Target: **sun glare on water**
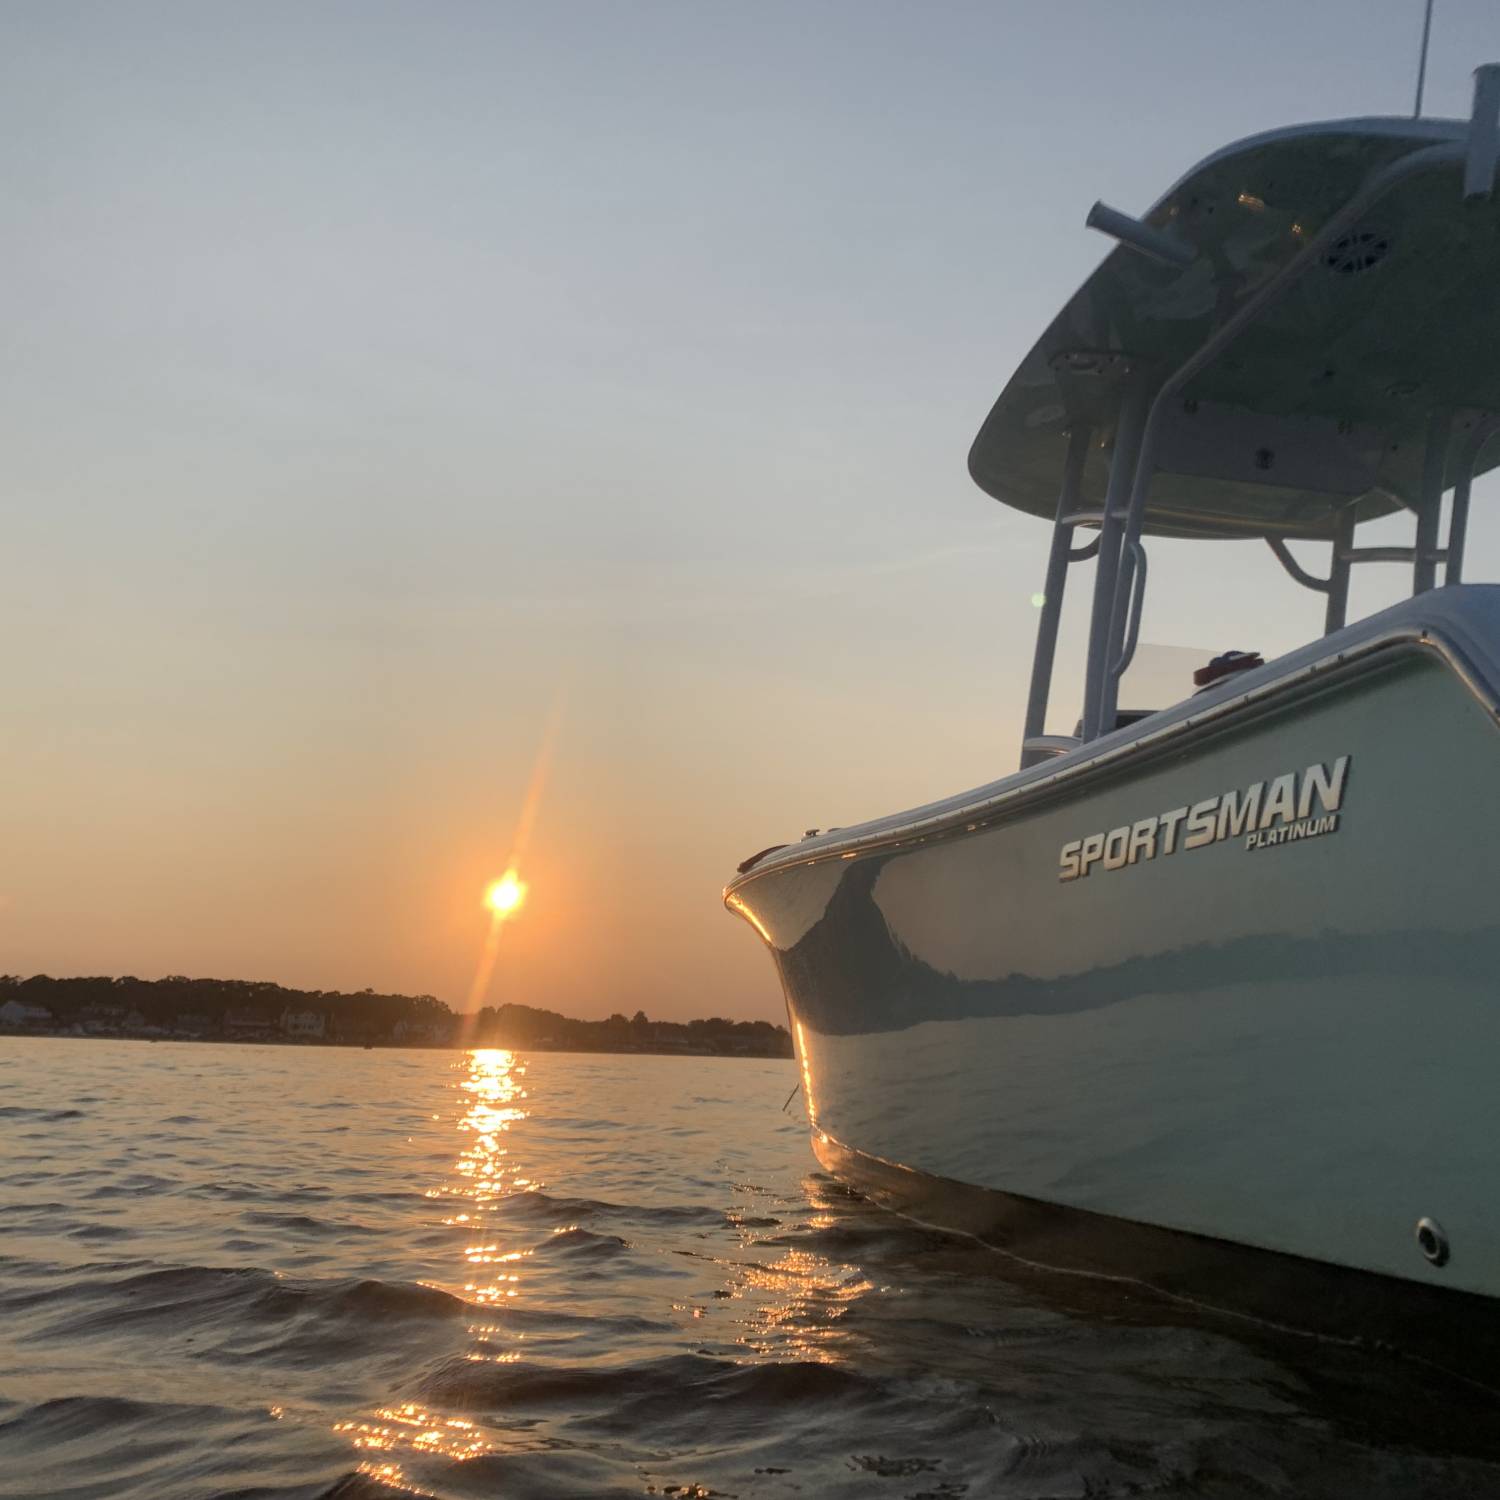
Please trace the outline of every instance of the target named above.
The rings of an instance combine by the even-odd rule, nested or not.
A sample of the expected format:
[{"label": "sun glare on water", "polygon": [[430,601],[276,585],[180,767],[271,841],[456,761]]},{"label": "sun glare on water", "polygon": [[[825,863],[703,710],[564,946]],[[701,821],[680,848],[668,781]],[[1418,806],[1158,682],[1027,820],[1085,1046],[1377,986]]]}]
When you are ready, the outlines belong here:
[{"label": "sun glare on water", "polygon": [[513,868],[490,884],[485,893],[484,904],[497,918],[504,918],[514,914],[524,902],[527,890],[526,884],[519,879]]}]

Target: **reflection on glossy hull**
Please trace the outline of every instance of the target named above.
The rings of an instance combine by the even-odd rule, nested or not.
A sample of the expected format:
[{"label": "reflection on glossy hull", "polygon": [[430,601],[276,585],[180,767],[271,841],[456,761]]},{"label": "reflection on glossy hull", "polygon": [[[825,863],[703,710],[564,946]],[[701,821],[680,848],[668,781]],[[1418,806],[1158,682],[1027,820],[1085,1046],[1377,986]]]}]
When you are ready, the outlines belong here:
[{"label": "reflection on glossy hull", "polygon": [[[1294,657],[1254,675],[1255,690],[1227,715],[1187,711],[1145,723],[1140,747],[1110,747],[1078,776],[1029,774],[934,810],[773,855],[730,888],[728,899],[767,937],[783,979],[814,1125],[835,1168],[862,1186],[878,1162],[886,1201],[952,1204],[935,1179],[1111,1224],[1142,1225],[1366,1273],[1393,1296],[1414,1285],[1500,1298],[1500,1126],[1492,1081],[1500,1047],[1500,927],[1493,906],[1500,823],[1491,792],[1497,755],[1493,655],[1479,647],[1500,640],[1500,590],[1464,589],[1402,607],[1346,636],[1386,631],[1425,610],[1424,625],[1350,665],[1348,640],[1325,643],[1335,668],[1322,676]],[[1063,850],[1184,808],[1181,826],[1232,787],[1238,828],[1173,857],[1128,859],[1070,880]],[[1304,778],[1277,792],[1285,768],[1325,766],[1330,784],[1341,761],[1338,823],[1304,839],[1266,841],[1254,820],[1277,794],[1296,815]],[[1069,1233],[1051,1221],[1032,1251],[1053,1263],[1105,1270],[1109,1256],[1071,1254]],[[1414,1231],[1424,1215],[1441,1224],[1453,1252],[1443,1265],[1425,1256]]]},{"label": "reflection on glossy hull", "polygon": [[912,1170],[857,1152],[818,1130],[813,1137],[814,1151],[824,1168],[875,1202],[919,1221],[970,1235],[1007,1253],[1025,1268],[1134,1285],[1204,1311],[1221,1311],[1281,1330],[1309,1330],[1342,1340],[1391,1346],[1445,1370],[1500,1388],[1500,1303],[1490,1297],[1413,1284],[1397,1287],[1383,1275],[1055,1205]]}]

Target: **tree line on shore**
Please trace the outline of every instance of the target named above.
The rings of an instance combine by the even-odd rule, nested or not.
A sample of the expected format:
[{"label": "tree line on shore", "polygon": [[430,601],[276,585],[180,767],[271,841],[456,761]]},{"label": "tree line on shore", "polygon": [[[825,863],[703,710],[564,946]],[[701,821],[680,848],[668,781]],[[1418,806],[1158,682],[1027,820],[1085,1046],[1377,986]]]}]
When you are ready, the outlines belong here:
[{"label": "tree line on shore", "polygon": [[497,1008],[484,1007],[475,1018],[473,1030],[477,1042],[545,1050],[678,1052],[791,1058],[793,1049],[787,1028],[764,1021],[736,1021],[715,1017],[684,1022],[652,1021],[639,1009],[629,1019],[618,1012],[601,1021],[579,1020],[523,1004],[504,1004]]},{"label": "tree line on shore", "polygon": [[580,1020],[527,1005],[509,1004],[485,1008],[476,1015],[459,1015],[432,995],[297,989],[272,982],[170,976],[160,980],[105,976],[71,977],[0,975],[0,1027],[72,1034],[210,1038],[249,1041],[290,1040],[351,1045],[509,1045],[537,1050],[671,1052],[780,1057],[792,1056],[791,1039],[783,1026],[714,1018],[683,1023],[650,1020],[639,1009],[631,1019],[617,1013],[602,1021]]}]

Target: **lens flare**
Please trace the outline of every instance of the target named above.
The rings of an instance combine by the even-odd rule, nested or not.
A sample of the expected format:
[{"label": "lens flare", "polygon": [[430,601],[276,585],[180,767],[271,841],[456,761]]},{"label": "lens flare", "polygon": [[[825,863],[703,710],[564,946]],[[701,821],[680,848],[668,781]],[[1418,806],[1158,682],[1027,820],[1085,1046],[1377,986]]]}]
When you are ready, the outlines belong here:
[{"label": "lens flare", "polygon": [[466,1005],[462,1013],[458,1040],[462,1046],[468,1043],[480,1008],[485,1003],[500,954],[502,932],[526,901],[529,887],[519,876],[518,869],[523,861],[550,768],[554,743],[561,723],[565,694],[560,690],[554,700],[533,767],[505,873],[486,887],[481,905],[491,916]]}]

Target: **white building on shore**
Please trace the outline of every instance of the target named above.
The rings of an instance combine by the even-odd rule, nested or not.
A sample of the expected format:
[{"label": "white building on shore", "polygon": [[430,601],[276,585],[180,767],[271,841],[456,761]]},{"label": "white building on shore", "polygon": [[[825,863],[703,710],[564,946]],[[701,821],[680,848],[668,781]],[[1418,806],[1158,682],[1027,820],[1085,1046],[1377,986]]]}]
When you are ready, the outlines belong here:
[{"label": "white building on shore", "polygon": [[10,1000],[0,1006],[0,1025],[11,1027],[29,1026],[34,1027],[51,1026],[53,1019],[51,1012],[44,1007],[28,1004],[15,1000]]},{"label": "white building on shore", "polygon": [[282,1013],[280,1025],[284,1034],[290,1037],[309,1039],[323,1039],[326,1032],[327,1017],[323,1012],[312,1010],[302,1010],[296,1011],[289,1009]]}]

